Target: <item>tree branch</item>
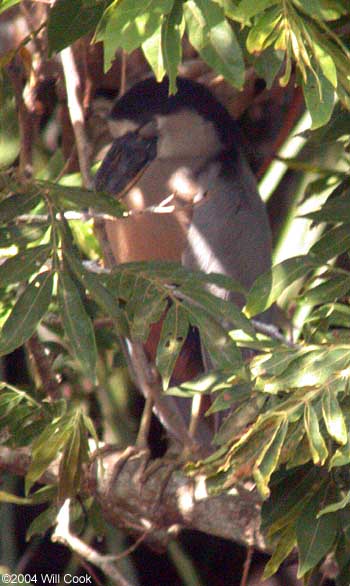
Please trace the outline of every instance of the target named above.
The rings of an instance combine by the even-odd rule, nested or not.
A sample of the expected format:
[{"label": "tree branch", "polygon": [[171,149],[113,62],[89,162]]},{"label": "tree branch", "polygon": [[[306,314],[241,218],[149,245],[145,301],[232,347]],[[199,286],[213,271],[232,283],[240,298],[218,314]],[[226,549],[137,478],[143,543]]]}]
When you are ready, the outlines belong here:
[{"label": "tree branch", "polygon": [[[119,468],[119,459],[124,453],[105,449],[96,454],[85,474],[82,484],[82,495],[96,497],[105,518],[112,526],[123,528],[137,537],[145,536],[144,542],[161,549],[182,529],[195,529],[219,537],[226,538],[244,545],[251,545],[263,551],[267,551],[267,546],[259,530],[261,501],[256,490],[252,490],[252,484],[237,483],[228,493],[213,496],[209,494],[204,476],[200,475],[190,478],[180,469],[169,468],[169,463],[163,460],[152,462],[152,473],[140,477],[140,472],[147,464],[147,456],[144,451],[137,452]],[[0,445],[0,469],[22,476],[28,471],[31,461],[30,451],[26,448],[12,449]],[[59,463],[56,461],[51,464],[40,480],[41,484],[53,484],[57,482]]]}]

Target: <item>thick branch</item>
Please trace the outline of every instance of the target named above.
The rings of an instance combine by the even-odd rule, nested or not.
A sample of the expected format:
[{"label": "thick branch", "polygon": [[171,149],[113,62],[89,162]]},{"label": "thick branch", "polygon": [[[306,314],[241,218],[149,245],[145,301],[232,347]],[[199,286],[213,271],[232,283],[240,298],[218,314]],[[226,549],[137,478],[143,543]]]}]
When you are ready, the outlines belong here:
[{"label": "thick branch", "polygon": [[[259,531],[260,517],[260,500],[256,491],[242,484],[238,484],[227,493],[216,496],[208,495],[204,476],[190,478],[180,469],[169,468],[169,463],[159,460],[159,466],[152,464],[153,472],[140,478],[140,471],[147,463],[147,455],[142,451],[127,460],[120,471],[118,463],[121,452],[111,451],[95,458],[85,476],[82,489],[85,495],[93,496],[98,500],[106,520],[114,526],[121,527],[137,536],[147,534],[145,541],[157,547],[163,547],[180,529],[194,529],[246,545],[250,545],[266,551],[266,545]],[[18,475],[25,475],[30,465],[30,451],[26,448],[12,450],[6,447],[0,447],[0,470],[6,470]],[[58,482],[58,463],[54,462],[39,482],[44,484]]]}]

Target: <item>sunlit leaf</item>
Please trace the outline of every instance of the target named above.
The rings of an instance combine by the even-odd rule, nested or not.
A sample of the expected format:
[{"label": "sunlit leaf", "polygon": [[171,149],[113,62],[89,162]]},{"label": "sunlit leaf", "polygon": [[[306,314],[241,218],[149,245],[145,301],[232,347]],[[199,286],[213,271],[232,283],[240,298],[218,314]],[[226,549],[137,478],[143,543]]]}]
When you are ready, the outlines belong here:
[{"label": "sunlit leaf", "polygon": [[96,37],[97,41],[104,41],[105,55],[105,69],[108,69],[117,49],[122,48],[130,52],[141,46],[146,40],[154,34],[161,24],[163,16],[171,11],[174,0],[149,0],[145,3],[137,3],[133,0],[123,0],[123,2],[113,2],[106,10],[99,25]]},{"label": "sunlit leaf", "polygon": [[14,6],[20,2],[20,0],[1,0],[0,5],[0,14],[13,6]]},{"label": "sunlit leaf", "polygon": [[253,474],[258,489],[263,498],[267,498],[270,494],[269,483],[272,474],[277,466],[283,444],[288,428],[288,421],[286,417],[278,423],[274,434],[269,442],[265,446],[256,462]]},{"label": "sunlit leaf", "polygon": [[176,89],[176,79],[178,72],[178,67],[181,61],[182,53],[182,46],[181,42],[185,29],[185,25],[183,15],[183,7],[182,0],[174,0],[173,8],[170,13],[164,16],[161,31],[161,43],[163,60],[169,79],[169,89],[170,93],[175,93]]},{"label": "sunlit leaf", "polygon": [[290,258],[276,265],[269,271],[257,278],[248,294],[245,312],[249,318],[264,311],[274,303],[287,287],[300,278],[304,277],[312,270],[318,267],[322,262],[307,255]]},{"label": "sunlit leaf", "polygon": [[48,309],[51,299],[53,283],[53,276],[50,271],[39,274],[28,286],[18,299],[3,327],[0,336],[0,354],[7,354],[24,343],[35,331],[38,324]]},{"label": "sunlit leaf", "polygon": [[348,441],[346,445],[339,448],[338,448],[332,456],[330,460],[329,467],[331,469],[335,467],[345,466],[349,464],[350,462],[350,442]]},{"label": "sunlit leaf", "polygon": [[162,48],[162,43],[161,26],[159,26],[154,33],[145,40],[142,45],[142,49],[145,56],[154,73],[155,77],[158,82],[161,82],[167,72],[164,66]]},{"label": "sunlit leaf", "polygon": [[241,0],[237,7],[233,7],[233,12],[234,16],[240,19],[244,22],[247,21],[261,12],[270,7],[279,3],[279,0]]},{"label": "sunlit leaf", "polygon": [[317,71],[317,77],[309,70],[307,74],[307,81],[302,83],[303,87],[303,91],[307,107],[310,113],[312,120],[312,129],[316,129],[324,125],[329,121],[332,114],[335,103],[335,98],[334,89],[332,85],[324,75],[321,70]]},{"label": "sunlit leaf", "polygon": [[241,48],[236,38],[233,30],[226,18],[223,10],[217,3],[204,0],[187,0],[184,5],[184,11],[186,22],[186,26],[191,44],[199,52],[201,56],[216,72],[221,74],[233,85],[238,88],[242,87],[244,80],[244,65]]},{"label": "sunlit leaf", "polygon": [[59,499],[63,501],[67,498],[73,497],[79,488],[82,469],[82,465],[88,461],[89,449],[87,439],[87,435],[84,423],[83,413],[79,410],[74,415],[70,435],[66,442],[60,463],[59,476],[59,484],[58,495]]},{"label": "sunlit leaf", "polygon": [[350,250],[350,230],[348,225],[340,225],[326,231],[317,241],[310,250],[310,253],[320,256],[326,261],[331,259],[346,251]]},{"label": "sunlit leaf", "polygon": [[320,431],[318,418],[315,410],[312,405],[308,402],[305,406],[304,415],[304,422],[307,435],[309,443],[310,450],[313,460],[314,464],[319,464],[323,465],[326,460],[328,456],[328,451],[323,437]]},{"label": "sunlit leaf", "polygon": [[281,6],[269,8],[266,12],[258,16],[253,26],[250,30],[246,41],[248,52],[253,53],[262,51],[271,45],[275,41],[279,34],[279,25],[282,19]]},{"label": "sunlit leaf", "polygon": [[343,509],[349,505],[350,501],[350,491],[348,491],[343,498],[339,501],[328,505],[319,511],[317,518],[319,518],[324,515],[336,512]]},{"label": "sunlit leaf", "polygon": [[42,433],[35,439],[32,445],[32,461],[26,477],[26,484],[27,490],[46,472],[48,467],[56,458],[70,436],[72,428],[72,415],[69,414],[55,419],[53,422],[46,426]]},{"label": "sunlit leaf", "polygon": [[322,402],[322,412],[326,427],[329,435],[342,445],[346,444],[348,439],[347,428],[345,420],[336,395],[330,387],[323,393]]},{"label": "sunlit leaf", "polygon": [[27,249],[8,259],[0,265],[0,280],[1,286],[26,280],[39,270],[51,252],[51,245],[42,245],[34,248]]},{"label": "sunlit leaf", "polygon": [[330,199],[323,205],[321,209],[314,212],[309,213],[304,216],[316,222],[321,222],[338,223],[340,222],[350,224],[350,202],[348,193],[345,193],[344,196]]}]

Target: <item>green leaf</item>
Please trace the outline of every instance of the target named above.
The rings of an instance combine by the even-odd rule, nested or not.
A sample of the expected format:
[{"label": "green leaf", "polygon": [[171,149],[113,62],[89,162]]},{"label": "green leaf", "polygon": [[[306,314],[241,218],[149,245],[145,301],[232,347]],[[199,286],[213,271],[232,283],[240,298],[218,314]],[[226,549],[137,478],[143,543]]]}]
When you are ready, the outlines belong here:
[{"label": "green leaf", "polygon": [[224,327],[222,326],[209,315],[204,313],[202,309],[196,307],[185,299],[182,306],[186,309],[190,323],[199,329],[201,340],[208,352],[215,368],[226,369],[224,368],[239,369],[243,367],[242,357],[240,352],[228,335]]},{"label": "green leaf", "polygon": [[279,535],[277,544],[274,548],[273,553],[270,559],[266,565],[263,572],[262,581],[266,580],[276,573],[282,563],[289,555],[295,547],[296,541],[295,529],[293,525],[289,525],[283,529]]},{"label": "green leaf", "polygon": [[226,417],[214,437],[213,443],[216,445],[221,445],[226,444],[239,436],[247,427],[253,421],[257,418],[262,407],[262,401],[260,396],[253,396],[252,397],[243,402]]},{"label": "green leaf", "polygon": [[338,222],[350,224],[350,205],[349,196],[347,192],[344,196],[333,199],[328,199],[321,209],[304,215],[304,217],[311,219],[317,223],[322,222],[338,223]]},{"label": "green leaf", "polygon": [[305,504],[305,500],[309,500],[313,493],[320,483],[320,477],[319,470],[313,466],[304,467],[282,472],[279,481],[272,486],[270,499],[264,502],[262,506],[262,530],[268,533],[269,538],[284,527],[295,522]]},{"label": "green leaf", "polygon": [[142,49],[145,56],[154,73],[155,77],[158,82],[161,82],[165,75],[166,71],[163,60],[162,45],[161,26],[159,26],[153,34],[149,37],[146,40],[142,45]]},{"label": "green leaf", "polygon": [[335,103],[335,98],[334,89],[332,85],[325,76],[321,70],[317,71],[316,75],[308,69],[306,82],[302,82],[303,91],[307,107],[310,113],[312,120],[312,129],[316,129],[327,124],[331,117]]},{"label": "green leaf", "polygon": [[144,290],[137,298],[137,303],[135,307],[131,327],[131,334],[134,339],[137,339],[145,342],[148,338],[150,326],[160,320],[164,313],[167,307],[167,299],[166,292],[161,293],[158,288],[152,285],[148,285]]},{"label": "green leaf", "polygon": [[38,490],[33,494],[29,497],[21,497],[4,491],[0,491],[0,502],[15,504],[20,505],[30,505],[41,504],[46,502],[52,499],[56,494],[56,488],[52,486],[48,485]]},{"label": "green leaf", "polygon": [[115,321],[118,333],[120,335],[129,336],[129,328],[125,314],[120,307],[118,298],[113,293],[113,288],[105,288],[103,281],[103,277],[95,273],[86,270],[78,259],[71,250],[65,249],[65,257],[68,261],[71,268],[76,276],[102,310]]},{"label": "green leaf", "polygon": [[46,509],[34,518],[26,532],[26,540],[28,541],[36,535],[44,535],[57,521],[58,509],[56,505],[51,505]]},{"label": "green leaf", "polygon": [[299,559],[298,578],[302,577],[310,570],[316,567],[318,563],[322,560],[331,549],[334,543],[337,533],[338,525],[337,516],[333,514],[324,515],[317,519],[318,511],[324,507],[328,496],[328,490],[323,486],[319,492],[311,498],[301,513],[296,525],[296,534],[299,553]]},{"label": "green leaf", "polygon": [[318,418],[315,410],[309,402],[305,404],[304,415],[304,423],[309,443],[310,450],[314,464],[319,464],[323,465],[328,457],[328,451],[323,437],[320,431]]},{"label": "green leaf", "polygon": [[96,27],[102,15],[107,2],[101,1],[88,4],[82,0],[58,0],[54,4],[49,13],[47,29],[48,35],[48,44],[49,56],[60,51],[91,31]]},{"label": "green leaf", "polygon": [[[233,384],[228,382],[226,377],[222,375],[221,376],[222,383],[220,384],[220,373],[217,374],[218,380],[216,387],[214,384],[212,390],[209,388],[207,392],[215,392],[221,388],[226,388],[221,392],[220,392],[206,412],[207,416],[227,409],[234,405],[236,406],[235,411],[236,411],[238,405],[249,399],[253,400],[252,393],[252,386],[247,383]],[[213,373],[208,374],[210,375],[205,375],[210,379],[212,377]],[[187,386],[185,382],[182,386]],[[190,386],[192,381],[189,381]]]},{"label": "green leaf", "polygon": [[82,366],[84,372],[93,380],[95,380],[96,372],[97,351],[95,337],[93,327],[90,319],[86,312],[78,290],[74,282],[66,272],[60,272],[59,277],[58,298],[65,332],[68,338],[75,356]]},{"label": "green leaf", "polygon": [[125,211],[123,204],[106,192],[97,192],[77,187],[60,185],[47,182],[42,182],[43,188],[46,188],[56,204],[62,209],[67,210],[76,210],[81,211],[87,208],[92,208],[96,211],[114,217],[122,217]]},{"label": "green leaf", "polygon": [[312,348],[302,348],[299,350],[281,347],[276,349],[273,353],[268,353],[264,355],[259,355],[253,358],[250,365],[251,371],[254,377],[267,375],[272,376],[279,376],[287,369],[294,360],[312,351]]},{"label": "green leaf", "polygon": [[238,6],[233,9],[233,13],[235,17],[242,19],[243,22],[246,22],[250,19],[266,9],[279,3],[279,0],[241,0]]},{"label": "green leaf", "polygon": [[336,226],[331,229],[326,231],[322,236],[312,247],[309,252],[320,257],[325,261],[329,260],[350,249],[350,229],[349,225],[342,225],[340,226]]},{"label": "green leaf", "polygon": [[324,384],[333,379],[335,372],[339,373],[348,367],[350,359],[350,350],[349,346],[345,344],[344,346],[340,345],[332,346],[313,346],[305,348],[305,352],[301,351],[299,354],[282,373],[279,377],[263,378],[264,387],[268,387],[268,393],[277,392],[284,390],[288,392],[292,389]]},{"label": "green leaf", "polygon": [[23,344],[26,340],[32,336],[35,331],[38,324],[48,309],[51,299],[53,283],[53,276],[50,271],[39,274],[28,286],[18,299],[3,327],[0,336],[0,355],[7,354]]},{"label": "green leaf", "polygon": [[316,18],[320,20],[331,20],[336,19],[347,12],[347,7],[346,2],[335,0],[304,0],[301,2],[300,0],[297,2],[302,8],[302,9],[314,19]]},{"label": "green leaf", "polygon": [[264,447],[259,457],[256,462],[253,475],[257,485],[257,488],[264,499],[270,496],[269,482],[272,474],[277,467],[281,452],[288,428],[288,418],[283,418],[279,422],[273,435],[268,443]]},{"label": "green leaf", "polygon": [[163,386],[165,390],[168,388],[171,376],[182,347],[186,339],[189,329],[189,322],[185,311],[180,304],[173,304],[168,311],[163,322],[160,339],[158,344],[156,358],[156,365],[163,379]]},{"label": "green leaf", "polygon": [[342,445],[346,445],[348,438],[346,423],[335,392],[330,387],[323,393],[322,400],[322,410],[323,416],[328,433],[336,441]]},{"label": "green leaf", "polygon": [[258,16],[253,27],[251,28],[247,37],[246,45],[249,53],[259,53],[269,47],[275,41],[279,34],[279,27],[282,17],[281,6],[269,8],[264,14]]},{"label": "green leaf", "polygon": [[18,226],[10,225],[0,228],[0,247],[8,247],[14,244],[20,248],[39,240],[43,237],[44,233],[50,226],[49,223],[43,223],[39,225],[35,225],[31,224]]},{"label": "green leaf", "polygon": [[243,85],[244,81],[244,63],[241,48],[236,38],[233,30],[226,18],[223,9],[215,2],[208,2],[205,0],[187,0],[184,5],[184,12],[189,39],[194,48],[198,51],[203,59],[218,73],[223,75],[231,84],[240,89]]},{"label": "green leaf", "polygon": [[318,305],[329,302],[334,302],[339,298],[347,294],[350,289],[350,275],[334,275],[324,282],[314,287],[309,289],[303,296],[303,300],[305,300],[308,305]]},{"label": "green leaf", "polygon": [[42,245],[37,247],[28,249],[8,259],[2,264],[0,266],[0,282],[2,287],[9,284],[27,280],[31,277],[33,273],[37,273],[40,269],[45,261],[48,257],[51,251],[51,245]]},{"label": "green leaf", "polygon": [[108,69],[114,57],[116,49],[122,48],[130,52],[141,46],[148,38],[152,36],[161,25],[163,17],[171,11],[174,0],[148,0],[144,3],[138,3],[133,0],[123,0],[119,1],[115,1],[108,7],[103,16],[96,35],[96,40],[100,41],[104,41],[105,57],[105,68]]},{"label": "green leaf", "polygon": [[281,51],[277,51],[271,46],[265,50],[261,53],[257,55],[254,61],[254,68],[258,76],[264,79],[266,82],[267,89],[271,89],[276,76],[281,69],[282,63],[283,63],[284,55]]},{"label": "green leaf", "polygon": [[22,214],[27,213],[37,206],[41,199],[38,193],[38,189],[32,189],[28,186],[26,193],[15,193],[8,196],[4,199],[0,201],[0,223],[5,224]]},{"label": "green leaf", "polygon": [[228,322],[236,329],[240,329],[254,339],[257,337],[254,329],[250,322],[234,303],[216,296],[202,286],[197,284],[193,279],[189,282],[186,282],[180,286],[180,291],[187,297],[191,298],[196,304],[201,306],[205,312],[209,314],[217,320],[222,319],[225,323]]},{"label": "green leaf", "polygon": [[330,470],[335,467],[339,467],[347,465],[350,463],[350,443],[348,440],[348,443],[344,446],[340,448],[338,448],[331,458],[329,465]]},{"label": "green leaf", "polygon": [[[331,84],[335,89],[337,86],[337,71],[336,66],[333,59],[322,46],[321,44],[317,43],[315,39],[313,39],[313,50],[317,61],[324,76]],[[311,35],[312,37],[312,30],[310,30]]]},{"label": "green leaf", "polygon": [[29,488],[44,474],[51,463],[55,460],[65,444],[68,440],[71,434],[72,422],[73,417],[71,413],[54,419],[42,432],[34,441],[32,445],[32,461],[26,476],[26,492],[28,492]]},{"label": "green leaf", "polygon": [[272,305],[285,290],[287,287],[300,278],[304,277],[312,270],[323,264],[323,261],[319,260],[308,255],[290,258],[276,265],[269,271],[258,277],[252,286],[247,297],[247,303],[244,310],[245,314],[250,317],[263,312]]},{"label": "green leaf", "polygon": [[345,508],[350,502],[350,489],[341,500],[337,502],[331,504],[321,509],[317,515],[317,519],[324,515],[332,513],[334,513]]},{"label": "green leaf", "polygon": [[70,498],[74,496],[80,487],[81,474],[82,470],[82,465],[88,461],[89,457],[89,450],[87,438],[87,431],[84,424],[84,417],[82,411],[77,410],[72,420],[71,432],[65,444],[64,450],[60,461],[58,498],[63,502],[66,498]]},{"label": "green leaf", "polygon": [[185,28],[183,13],[183,5],[182,0],[174,0],[173,8],[170,13],[164,16],[161,31],[161,43],[163,62],[169,78],[169,92],[173,95],[176,91],[176,79],[178,72],[178,68],[181,62],[182,54],[182,39]]},{"label": "green leaf", "polygon": [[19,3],[22,0],[1,0],[0,5],[0,14]]}]

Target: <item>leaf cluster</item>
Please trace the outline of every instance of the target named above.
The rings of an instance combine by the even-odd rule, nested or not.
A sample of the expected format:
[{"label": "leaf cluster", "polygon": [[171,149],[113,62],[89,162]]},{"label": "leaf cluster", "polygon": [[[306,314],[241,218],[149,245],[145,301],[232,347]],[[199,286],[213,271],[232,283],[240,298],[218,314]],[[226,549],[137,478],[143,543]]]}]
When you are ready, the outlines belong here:
[{"label": "leaf cluster", "polygon": [[257,0],[226,1],[183,0],[153,0],[144,5],[129,0],[99,1],[93,2],[85,0],[59,0],[50,11],[48,23],[49,46],[51,54],[61,50],[88,32],[93,32],[93,40],[104,42],[105,68],[109,68],[117,50],[121,48],[128,52],[141,48],[159,82],[166,73],[169,77],[171,94],[176,91],[176,77],[182,57],[182,40],[185,35],[203,60],[214,70],[237,88],[241,89],[244,83],[246,66],[253,64],[259,76],[265,79],[269,88],[277,75],[282,85],[287,85],[295,63],[307,105],[312,117],[313,129],[329,122],[337,97],[348,107],[350,103],[350,89],[348,73],[349,48],[341,33],[343,23],[349,15],[349,6],[345,0],[334,0],[330,3],[323,0]]}]

